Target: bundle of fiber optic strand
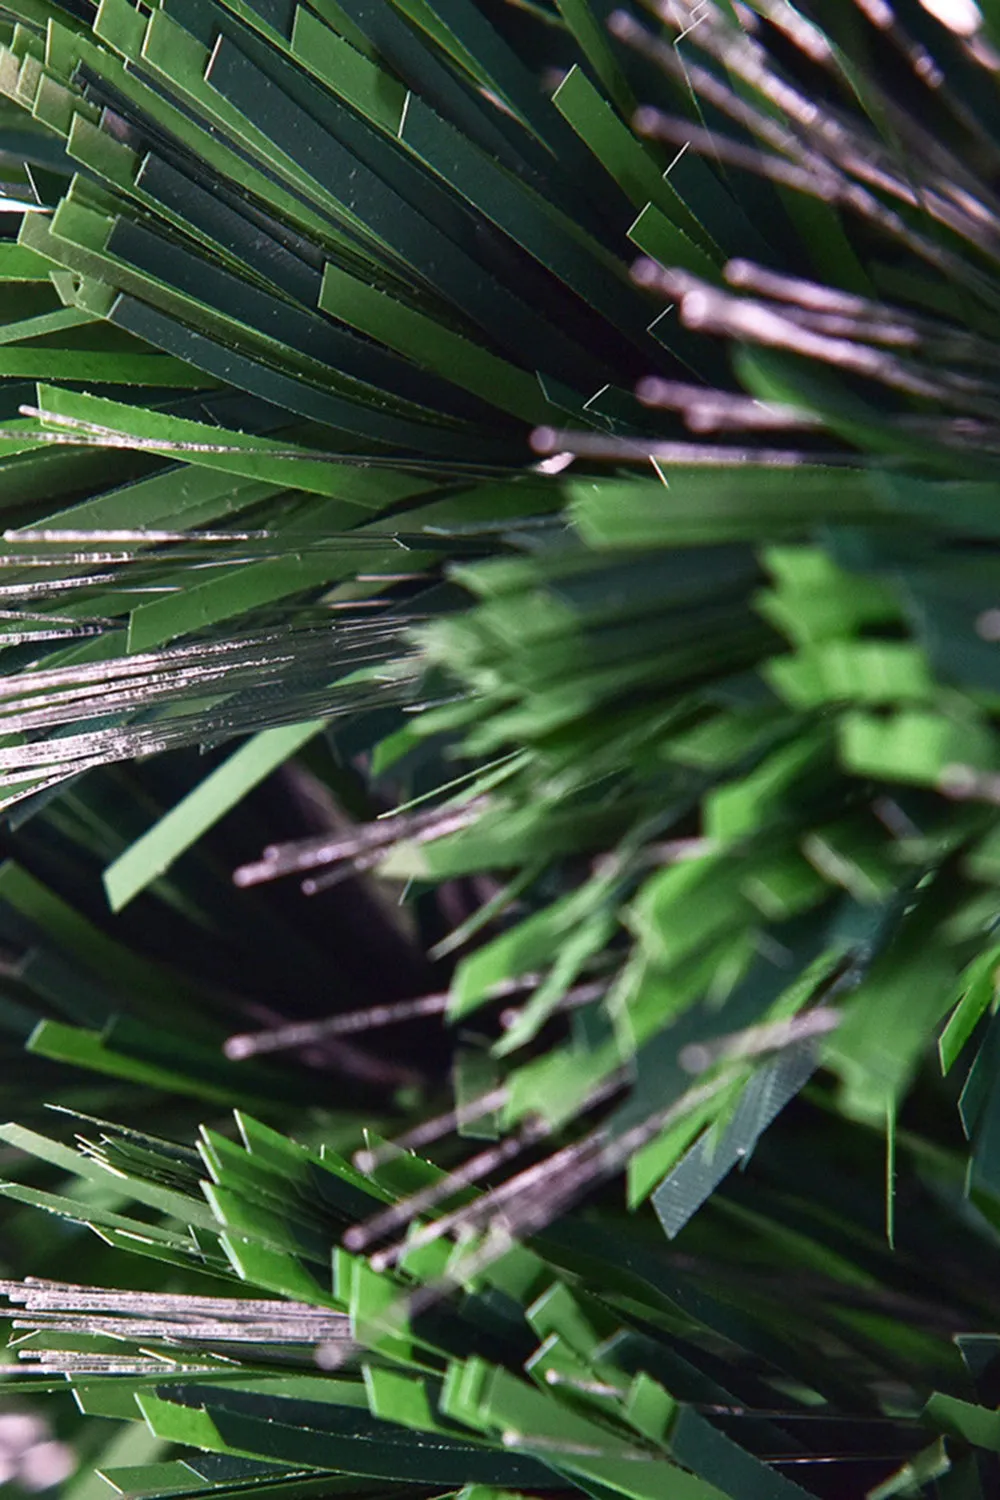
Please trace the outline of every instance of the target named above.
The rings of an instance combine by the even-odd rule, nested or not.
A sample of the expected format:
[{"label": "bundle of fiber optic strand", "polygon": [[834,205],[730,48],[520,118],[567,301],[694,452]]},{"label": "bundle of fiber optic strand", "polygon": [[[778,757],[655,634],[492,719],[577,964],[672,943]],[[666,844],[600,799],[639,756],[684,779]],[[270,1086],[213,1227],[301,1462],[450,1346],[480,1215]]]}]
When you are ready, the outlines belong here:
[{"label": "bundle of fiber optic strand", "polygon": [[969,0],[637,7],[432,0],[171,1],[159,7],[3,4],[0,469],[2,572],[0,1010],[11,1124],[3,1127],[14,1403],[70,1385],[84,1418],[68,1500],[92,1500],[95,1468],[120,1495],[454,1497],[755,1498],[921,1495],[986,1500],[1000,1488],[997,1000],[1000,765],[997,358],[1000,15]]}]

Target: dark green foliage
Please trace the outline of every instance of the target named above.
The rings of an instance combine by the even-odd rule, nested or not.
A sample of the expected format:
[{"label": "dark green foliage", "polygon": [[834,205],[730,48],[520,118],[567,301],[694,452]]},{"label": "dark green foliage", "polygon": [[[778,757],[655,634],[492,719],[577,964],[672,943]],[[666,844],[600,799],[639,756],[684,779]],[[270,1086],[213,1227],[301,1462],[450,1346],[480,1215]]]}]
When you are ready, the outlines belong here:
[{"label": "dark green foliage", "polygon": [[[0,936],[7,1266],[49,1282],[11,1284],[26,1393],[69,1381],[84,1415],[121,1421],[103,1458],[85,1421],[78,1451],[124,1495],[629,1496],[634,1500],[918,1495],[986,1500],[1000,1487],[997,1355],[1000,612],[997,569],[999,144],[994,128],[1000,23],[992,5],[700,5],[629,14],[594,1],[310,0],[310,4],[5,0],[0,11],[0,146],[11,236],[0,239],[1,801]],[[66,1487],[67,1500],[95,1500],[90,1475]]]}]

